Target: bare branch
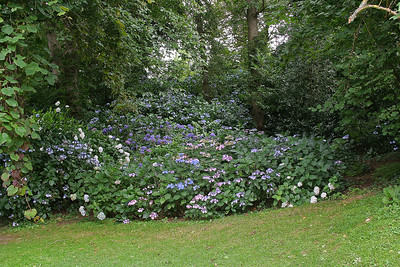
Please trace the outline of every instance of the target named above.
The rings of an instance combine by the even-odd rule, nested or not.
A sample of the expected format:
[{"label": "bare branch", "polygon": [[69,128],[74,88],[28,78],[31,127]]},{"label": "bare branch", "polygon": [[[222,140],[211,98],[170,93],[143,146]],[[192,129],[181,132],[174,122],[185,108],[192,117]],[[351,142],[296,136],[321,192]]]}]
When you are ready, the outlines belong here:
[{"label": "bare branch", "polygon": [[[353,14],[349,17],[348,22],[349,23],[353,22],[358,14],[362,11],[368,8],[373,8],[385,11],[389,13],[394,16],[396,16],[400,14],[395,11],[388,8],[377,5],[372,5],[368,4],[368,0],[363,0],[359,7],[357,8]],[[400,17],[397,17],[397,19],[400,19]]]},{"label": "bare branch", "polygon": [[265,4],[265,0],[263,0],[262,7],[258,12],[257,10],[257,15],[263,12],[264,12],[267,7]]}]

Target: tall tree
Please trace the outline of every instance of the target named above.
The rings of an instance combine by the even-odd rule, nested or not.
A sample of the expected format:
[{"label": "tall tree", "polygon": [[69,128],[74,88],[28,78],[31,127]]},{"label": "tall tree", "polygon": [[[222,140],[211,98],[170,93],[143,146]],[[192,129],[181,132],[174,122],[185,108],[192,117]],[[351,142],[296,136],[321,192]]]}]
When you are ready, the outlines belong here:
[{"label": "tall tree", "polygon": [[184,39],[191,40],[184,14],[180,5],[180,1],[145,1],[137,0],[133,1],[123,0],[104,1],[98,0],[89,1],[73,0],[64,0],[64,5],[69,9],[68,16],[62,20],[48,22],[45,27],[51,59],[59,66],[56,88],[48,88],[33,96],[32,102],[40,96],[54,102],[54,98],[62,99],[76,110],[87,103],[103,104],[113,99],[124,99],[130,96],[142,79],[148,75],[148,71],[157,72],[157,68],[162,65],[162,53],[160,48],[164,46],[177,47]]},{"label": "tall tree", "polygon": [[[383,141],[389,143],[390,139],[399,140],[399,134],[400,125],[397,115],[400,111],[398,97],[400,86],[400,69],[397,63],[399,58],[398,42],[400,34],[398,23],[387,19],[393,15],[388,9],[394,10],[399,1],[365,1],[361,3],[380,4],[385,10],[374,8],[368,8],[364,5],[358,6],[360,2],[348,0],[343,2],[325,0],[316,5],[316,1],[308,0],[306,1],[296,2],[293,11],[293,29],[287,47],[288,53],[295,57],[299,55],[304,55],[304,61],[313,59],[324,60],[331,65],[331,71],[338,84],[332,93],[326,92],[329,99],[321,109],[337,114],[340,118],[339,130],[348,134],[369,149],[373,145],[382,146]],[[347,18],[352,14],[351,20],[355,19],[353,23],[348,24]]]},{"label": "tall tree", "polygon": [[[0,154],[9,158],[8,163],[0,167],[1,172],[2,186],[7,188],[7,195],[12,196],[16,195],[25,196],[29,210],[25,211],[25,215],[29,220],[36,216],[36,210],[31,208],[25,195],[31,192],[27,186],[28,174],[32,169],[32,165],[26,153],[30,148],[30,139],[38,139],[38,127],[33,120],[26,116],[24,107],[26,94],[42,86],[47,82],[54,83],[54,76],[47,68],[54,67],[42,56],[43,52],[40,48],[39,33],[40,23],[48,20],[55,16],[55,10],[60,16],[66,13],[56,0],[49,3],[42,1],[23,1],[13,0],[0,4],[0,87]],[[40,14],[36,15],[40,10]]]},{"label": "tall tree", "polygon": [[259,71],[261,62],[258,59],[268,50],[269,44],[269,26],[278,23],[285,18],[286,14],[285,7],[285,1],[279,1],[241,0],[226,1],[230,15],[234,34],[236,35],[236,39],[244,57],[242,61],[245,65],[248,73],[248,87],[249,103],[251,107],[251,114],[256,125],[259,130],[263,130],[265,123],[265,115],[260,105],[260,101],[262,98],[261,86],[263,81]]}]

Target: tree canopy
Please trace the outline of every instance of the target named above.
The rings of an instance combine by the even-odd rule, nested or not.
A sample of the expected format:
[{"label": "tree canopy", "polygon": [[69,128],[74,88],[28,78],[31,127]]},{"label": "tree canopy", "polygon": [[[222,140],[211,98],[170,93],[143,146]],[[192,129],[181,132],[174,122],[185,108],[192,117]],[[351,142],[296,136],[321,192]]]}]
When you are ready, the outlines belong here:
[{"label": "tree canopy", "polygon": [[293,135],[298,134],[322,136],[332,138],[351,136],[357,149],[383,151],[397,149],[396,143],[400,141],[400,69],[399,62],[400,52],[399,1],[349,0],[340,1],[330,0],[133,0],[73,0],[33,1],[11,0],[0,3],[0,155],[6,155],[8,162],[3,169],[2,181],[9,195],[25,195],[30,190],[26,185],[26,177],[32,169],[31,161],[25,154],[31,147],[31,141],[39,138],[39,128],[32,116],[33,110],[47,110],[58,100],[70,107],[70,116],[83,120],[88,109],[109,105],[122,114],[139,111],[137,100],[167,92],[180,92],[204,99],[211,106],[220,104],[226,96],[236,96],[243,104],[237,114],[251,114],[253,127],[270,135],[283,133]]}]

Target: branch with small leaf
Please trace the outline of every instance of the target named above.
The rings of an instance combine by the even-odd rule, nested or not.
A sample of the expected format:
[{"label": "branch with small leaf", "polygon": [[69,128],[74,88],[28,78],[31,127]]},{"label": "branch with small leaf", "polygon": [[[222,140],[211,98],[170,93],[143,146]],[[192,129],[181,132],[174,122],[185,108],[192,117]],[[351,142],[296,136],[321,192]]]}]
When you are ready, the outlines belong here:
[{"label": "branch with small leaf", "polygon": [[368,4],[368,0],[363,0],[359,6],[349,18],[348,21],[348,23],[350,23],[354,21],[359,13],[366,9],[371,8],[373,8],[385,11],[392,15],[393,16],[395,16],[395,18],[400,20],[400,13],[397,12],[389,8],[378,5]]}]

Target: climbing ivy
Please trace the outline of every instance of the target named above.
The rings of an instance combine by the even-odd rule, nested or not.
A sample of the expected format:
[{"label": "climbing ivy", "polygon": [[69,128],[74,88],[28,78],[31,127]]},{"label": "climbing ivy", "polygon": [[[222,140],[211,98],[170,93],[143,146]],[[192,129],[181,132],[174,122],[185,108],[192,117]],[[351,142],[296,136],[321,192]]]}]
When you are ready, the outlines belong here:
[{"label": "climbing ivy", "polygon": [[56,11],[59,16],[64,15],[67,10],[56,1],[45,2],[41,1],[10,1],[0,5],[0,130],[0,152],[5,160],[5,164],[2,168],[2,186],[6,188],[8,196],[20,195],[25,197],[27,201],[27,209],[24,215],[29,219],[37,219],[36,210],[32,209],[28,201],[27,194],[32,194],[29,189],[28,184],[29,173],[32,169],[32,164],[26,153],[30,148],[30,140],[40,138],[38,133],[39,129],[32,118],[27,117],[24,111],[24,95],[28,92],[35,91],[34,87],[43,82],[54,83],[54,74],[45,68],[57,68],[48,62],[38,54],[28,48],[27,39],[38,33],[39,25],[38,17],[34,15],[38,8],[49,13]]}]

